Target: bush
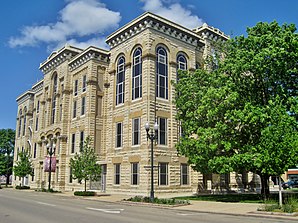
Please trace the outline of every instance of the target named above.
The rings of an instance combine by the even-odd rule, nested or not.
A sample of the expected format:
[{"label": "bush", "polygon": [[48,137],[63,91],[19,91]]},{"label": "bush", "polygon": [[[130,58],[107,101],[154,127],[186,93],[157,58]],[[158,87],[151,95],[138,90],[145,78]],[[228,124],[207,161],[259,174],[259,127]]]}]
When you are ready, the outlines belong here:
[{"label": "bush", "polygon": [[292,213],[296,211],[297,208],[298,210],[298,200],[293,198],[288,198],[285,200],[285,204],[282,207],[282,211],[288,213]]},{"label": "bush", "polygon": [[30,189],[30,187],[28,186],[22,186],[18,185],[14,188],[22,190],[25,189]]},{"label": "bush", "polygon": [[79,196],[95,196],[96,194],[96,192],[92,191],[76,191],[75,190],[74,195]]},{"label": "bush", "polygon": [[278,203],[274,200],[268,199],[269,200],[265,200],[264,203],[260,209],[260,210],[264,211],[271,212],[275,210],[280,208]]},{"label": "bush", "polygon": [[[174,198],[166,199],[160,199],[155,197],[153,203],[159,204],[172,205],[185,204],[189,204],[189,201],[187,200],[178,200]],[[151,203],[150,197],[134,196],[136,197],[133,197],[125,200],[127,201],[138,202]]]}]

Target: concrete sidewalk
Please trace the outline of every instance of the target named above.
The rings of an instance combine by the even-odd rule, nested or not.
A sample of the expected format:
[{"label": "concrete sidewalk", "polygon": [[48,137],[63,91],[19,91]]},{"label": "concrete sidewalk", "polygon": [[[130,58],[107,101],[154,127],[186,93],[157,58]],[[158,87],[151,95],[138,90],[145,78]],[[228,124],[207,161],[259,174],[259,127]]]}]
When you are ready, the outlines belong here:
[{"label": "concrete sidewalk", "polygon": [[[245,216],[251,216],[267,218],[278,219],[284,219],[298,221],[298,217],[291,214],[281,213],[276,213],[256,211],[261,207],[261,204],[253,203],[232,203],[222,202],[200,201],[190,201],[190,205],[172,207],[168,206],[166,208],[174,209],[178,211],[208,213],[212,213],[232,215]],[[93,197],[83,197],[83,199],[103,201],[105,202],[122,203],[124,199],[130,198],[131,196],[120,194],[113,194],[111,195],[107,194],[99,194],[99,196]],[[74,196],[72,192],[67,192],[60,194],[67,196]],[[137,205],[133,203],[126,202],[125,205]],[[154,206],[152,207],[160,208],[160,206]],[[146,206],[150,206],[152,205],[147,203]]]}]

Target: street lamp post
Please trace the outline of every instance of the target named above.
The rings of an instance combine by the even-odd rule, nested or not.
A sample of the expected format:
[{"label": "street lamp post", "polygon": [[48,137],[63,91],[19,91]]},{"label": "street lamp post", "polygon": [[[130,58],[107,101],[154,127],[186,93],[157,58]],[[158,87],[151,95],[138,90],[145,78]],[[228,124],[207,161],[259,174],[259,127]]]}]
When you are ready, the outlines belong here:
[{"label": "street lamp post", "polygon": [[48,191],[50,191],[51,185],[51,174],[52,160],[52,156],[55,152],[56,145],[55,144],[54,139],[51,139],[49,143],[48,143],[46,147],[47,147],[47,151],[49,155],[50,160],[49,163],[49,170],[48,185]]},{"label": "street lamp post", "polygon": [[151,143],[151,186],[150,195],[150,199],[153,204],[154,200],[154,180],[153,167],[154,169],[153,160],[153,148],[154,140],[157,140],[158,138],[158,126],[157,122],[155,122],[154,127],[154,132],[152,128],[150,132],[150,126],[148,122],[146,122],[145,127],[147,134],[147,140],[150,139]]}]

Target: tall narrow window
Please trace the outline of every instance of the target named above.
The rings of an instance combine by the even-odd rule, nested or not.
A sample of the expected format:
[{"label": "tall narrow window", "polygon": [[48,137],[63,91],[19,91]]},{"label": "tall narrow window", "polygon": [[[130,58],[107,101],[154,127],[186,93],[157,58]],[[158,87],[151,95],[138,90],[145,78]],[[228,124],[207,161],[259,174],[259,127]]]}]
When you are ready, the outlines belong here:
[{"label": "tall narrow window", "polygon": [[159,163],[159,185],[168,185],[168,163]]},{"label": "tall narrow window", "polygon": [[167,120],[168,119],[159,117],[158,120],[159,127],[158,136],[158,143],[161,145],[167,145]]},{"label": "tall narrow window", "polygon": [[84,145],[84,131],[81,131],[80,134],[80,149],[81,151]]},{"label": "tall narrow window", "polygon": [[74,101],[73,104],[73,118],[76,118],[77,112],[77,101]]},{"label": "tall narrow window", "polygon": [[35,124],[35,131],[38,131],[39,119],[40,118],[36,117]]},{"label": "tall narrow window", "polygon": [[120,173],[121,165],[119,164],[114,164],[114,184],[116,185],[120,185]]},{"label": "tall narrow window", "polygon": [[181,164],[181,185],[187,185],[189,184],[189,180],[187,179],[189,179],[188,166],[187,164]]},{"label": "tall narrow window", "polygon": [[134,185],[138,185],[139,183],[139,163],[131,163],[131,184]]},{"label": "tall narrow window", "polygon": [[75,80],[74,83],[74,96],[77,96],[78,94],[78,80]]},{"label": "tall narrow window", "polygon": [[26,130],[26,113],[24,113],[24,117],[23,126],[23,133],[22,133],[24,137]]},{"label": "tall narrow window", "polygon": [[134,53],[133,56],[133,61],[132,78],[132,100],[143,97],[142,96],[142,52],[140,48],[137,48]]},{"label": "tall narrow window", "polygon": [[157,56],[156,67],[156,96],[161,98],[168,99],[168,67],[167,62],[168,64],[167,54],[166,50],[162,47],[158,47],[156,52]]},{"label": "tall narrow window", "polygon": [[52,102],[52,107],[51,120],[51,124],[54,124],[55,122],[56,109],[56,105],[57,97],[56,97],[58,85],[57,74],[56,74],[53,79],[53,87]]},{"label": "tall narrow window", "polygon": [[21,109],[19,113],[19,117],[18,130],[18,137],[20,137],[21,133],[21,126],[22,120],[21,115],[22,117],[22,113]]},{"label": "tall narrow window", "polygon": [[59,109],[60,113],[59,118],[60,122],[62,119],[62,104],[60,104]]},{"label": "tall narrow window", "polygon": [[39,113],[40,107],[40,101],[38,100],[37,102],[36,113]]},{"label": "tall narrow window", "polygon": [[140,118],[136,118],[132,120],[132,145],[139,145],[140,143]]},{"label": "tall narrow window", "polygon": [[73,182],[72,169],[70,166],[69,175],[69,183],[72,183]]},{"label": "tall narrow window", "polygon": [[82,85],[82,92],[85,92],[86,90],[87,83],[86,79],[87,81],[87,76],[85,75],[83,76]]},{"label": "tall narrow window", "polygon": [[75,151],[75,134],[72,134],[71,147],[71,153],[74,153]]},{"label": "tall narrow window", "polygon": [[116,124],[116,148],[122,147],[122,139],[123,127],[123,123],[121,122],[117,123]]},{"label": "tall narrow window", "polygon": [[187,61],[184,55],[180,54],[179,54],[177,58],[177,70],[187,70]]},{"label": "tall narrow window", "polygon": [[34,144],[33,158],[36,158],[37,150],[37,143]]},{"label": "tall narrow window", "polygon": [[81,115],[85,115],[86,100],[86,97],[82,97],[81,104]]},{"label": "tall narrow window", "polygon": [[124,99],[125,83],[125,59],[123,56],[119,58],[117,65],[116,85],[116,105],[124,103]]}]

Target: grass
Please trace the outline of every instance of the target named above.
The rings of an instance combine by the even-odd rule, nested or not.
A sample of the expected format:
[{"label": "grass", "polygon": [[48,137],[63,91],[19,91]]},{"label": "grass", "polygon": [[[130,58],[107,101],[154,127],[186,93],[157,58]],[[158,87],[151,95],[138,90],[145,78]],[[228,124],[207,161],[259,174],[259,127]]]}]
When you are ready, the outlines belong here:
[{"label": "grass", "polygon": [[[259,194],[227,194],[223,195],[217,194],[215,195],[211,194],[209,195],[200,195],[184,197],[176,197],[176,199],[180,199],[185,200],[185,199],[190,200],[209,201],[220,202],[224,202],[243,203],[264,203],[264,201],[261,195]],[[283,198],[287,199],[287,197],[293,197],[294,199],[298,199],[298,194],[296,193],[293,193],[289,194],[283,194]],[[270,194],[269,199],[271,200],[278,201],[278,194]]]}]

